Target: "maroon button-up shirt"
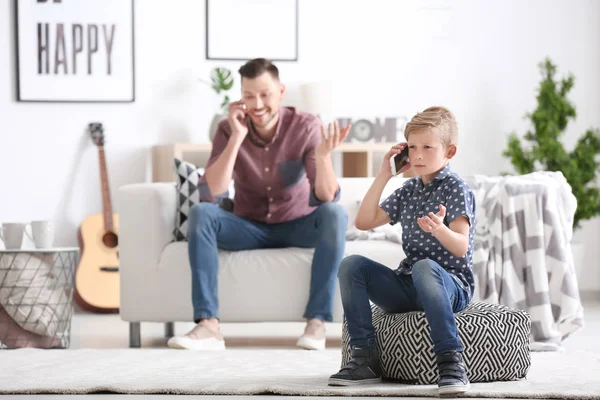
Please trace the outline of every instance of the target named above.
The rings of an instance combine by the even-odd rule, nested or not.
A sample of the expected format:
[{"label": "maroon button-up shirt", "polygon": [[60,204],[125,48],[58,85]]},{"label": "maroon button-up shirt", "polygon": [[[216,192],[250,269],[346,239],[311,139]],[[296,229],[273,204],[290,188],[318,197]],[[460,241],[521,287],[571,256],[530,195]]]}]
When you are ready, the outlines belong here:
[{"label": "maroon button-up shirt", "polygon": [[[264,142],[250,125],[247,135],[240,147],[234,167],[233,176],[235,194],[233,212],[238,216],[266,223],[281,223],[302,217],[312,212],[322,202],[316,198],[314,190],[316,173],[315,147],[321,142],[321,123],[316,116],[299,111],[291,107],[281,107],[275,134],[270,142]],[[219,125],[214,137],[211,155],[206,167],[213,164],[225,148],[231,134],[228,121],[224,120]],[[215,201],[228,195],[211,193],[203,176],[201,180],[200,192],[202,201]],[[339,185],[333,201],[339,200],[340,192]]]}]

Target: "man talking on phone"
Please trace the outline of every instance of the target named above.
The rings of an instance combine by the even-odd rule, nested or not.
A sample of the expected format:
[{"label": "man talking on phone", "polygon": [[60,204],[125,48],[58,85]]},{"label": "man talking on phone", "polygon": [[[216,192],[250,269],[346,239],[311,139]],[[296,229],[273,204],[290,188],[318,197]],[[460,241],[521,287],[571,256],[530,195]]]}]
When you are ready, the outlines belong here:
[{"label": "man talking on phone", "polygon": [[[218,292],[218,248],[231,251],[275,247],[298,247],[315,248],[312,264],[309,299],[303,316],[307,322],[304,332],[296,344],[301,348],[317,350],[325,349],[325,321],[332,321],[332,311],[339,264],[344,254],[347,216],[342,206],[335,203],[339,198],[340,190],[331,161],[331,153],[347,136],[350,126],[340,129],[337,122],[328,125],[327,132],[317,117],[280,104],[285,94],[285,86],[280,82],[278,68],[268,60],[260,58],[246,62],[239,70],[241,77],[242,99],[229,105],[228,120],[220,122],[214,138],[212,150],[202,182],[203,200],[191,208],[189,216],[188,246],[192,276],[192,293],[195,327],[185,335],[171,338],[168,342],[169,347],[198,350],[225,350],[225,342],[219,327]],[[233,178],[235,189],[233,212],[220,208],[214,201],[227,190]]]}]

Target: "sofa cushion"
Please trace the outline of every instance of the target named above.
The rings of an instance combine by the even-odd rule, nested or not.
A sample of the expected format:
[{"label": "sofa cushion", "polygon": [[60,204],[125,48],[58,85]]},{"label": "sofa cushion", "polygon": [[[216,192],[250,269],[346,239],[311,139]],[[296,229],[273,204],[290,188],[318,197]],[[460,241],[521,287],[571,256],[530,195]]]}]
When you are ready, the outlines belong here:
[{"label": "sofa cushion", "polygon": [[[526,377],[531,364],[529,345],[531,319],[527,312],[500,305],[481,302],[472,302],[463,310],[455,314],[460,339],[464,346],[464,358],[470,382],[479,382],[517,380]],[[372,305],[373,323],[375,327],[383,377],[392,380],[412,384],[433,384],[437,382],[438,374],[429,327],[424,312],[413,312],[392,314],[383,312],[378,306]],[[344,317],[342,332],[342,366],[348,362],[350,354],[348,328]]]},{"label": "sofa cushion", "polygon": [[[312,260],[314,252],[313,248],[285,248],[281,249],[260,249],[240,251],[219,251],[219,310],[221,319],[228,322],[279,321],[303,321],[302,316],[308,300]],[[192,318],[191,296],[190,289],[191,276],[187,242],[180,242],[167,243],[160,256],[156,273],[162,293],[184,293],[177,296],[161,295],[156,293],[145,299],[146,308],[156,315],[159,309],[170,309],[174,311],[169,315],[160,315],[166,320],[184,321]],[[355,241],[347,243],[345,255],[362,254],[395,269],[403,255],[400,244],[383,241]],[[333,310],[335,322],[342,322],[342,309],[339,293],[339,285],[336,284],[336,294]]]},{"label": "sofa cushion", "polygon": [[405,256],[401,245],[400,244],[385,240],[356,240],[352,241],[347,241],[346,243],[345,256],[356,254],[369,258],[386,266],[392,269],[396,269],[401,261]]},{"label": "sofa cushion", "polygon": [[[286,248],[282,249],[260,249],[236,251],[219,250],[219,279],[218,283],[219,305],[219,317],[224,321],[235,322],[301,321],[308,299],[310,283],[311,262],[314,249],[304,248]],[[173,242],[164,247],[158,265],[158,272],[164,282],[163,286],[174,285],[167,290],[173,292],[184,291],[185,297],[178,296],[182,302],[173,307],[177,312],[174,320],[192,320],[191,293],[191,273],[187,242]],[[337,311],[339,323],[341,321],[341,305]],[[171,299],[157,298],[157,302],[173,301]]]},{"label": "sofa cushion", "polygon": [[[339,179],[341,191],[341,196],[338,204],[342,205],[346,210],[348,215],[348,224],[346,234],[346,241],[364,241],[369,240],[386,241],[402,243],[402,224],[391,225],[387,224],[368,231],[360,231],[355,226],[355,222],[359,207],[366,193],[373,182],[373,178],[355,177]],[[385,187],[380,198],[379,203],[383,201],[404,183],[406,179],[398,176],[390,180]]]}]

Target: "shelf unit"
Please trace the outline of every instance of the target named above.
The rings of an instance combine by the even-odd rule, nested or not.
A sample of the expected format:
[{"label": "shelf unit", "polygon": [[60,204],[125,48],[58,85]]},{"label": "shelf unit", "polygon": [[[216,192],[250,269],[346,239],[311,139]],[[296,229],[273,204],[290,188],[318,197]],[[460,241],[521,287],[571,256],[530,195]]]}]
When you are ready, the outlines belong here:
[{"label": "shelf unit", "polygon": [[[175,143],[170,144],[158,145],[152,147],[152,182],[171,182],[175,181],[175,176],[173,164],[173,159],[178,158],[182,160],[191,162],[199,166],[204,165],[208,160],[212,148],[211,144]],[[386,153],[394,143],[342,143],[333,152],[341,153],[342,163],[342,177],[370,177],[374,176],[373,166],[373,153]]]}]

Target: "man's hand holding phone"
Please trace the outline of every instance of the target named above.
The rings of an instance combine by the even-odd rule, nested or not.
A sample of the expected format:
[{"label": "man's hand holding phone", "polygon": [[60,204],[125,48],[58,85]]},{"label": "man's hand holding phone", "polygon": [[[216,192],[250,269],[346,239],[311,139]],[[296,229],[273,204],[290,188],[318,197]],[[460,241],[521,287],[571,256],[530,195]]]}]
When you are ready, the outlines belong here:
[{"label": "man's hand holding phone", "polygon": [[244,139],[248,132],[248,125],[245,104],[241,101],[237,101],[229,104],[228,117],[228,122],[231,128],[232,136],[236,136],[241,142]]},{"label": "man's hand holding phone", "polygon": [[410,168],[410,163],[408,157],[408,147],[407,143],[400,143],[393,146],[384,157],[383,164],[381,169],[380,174],[384,174],[384,176],[388,179],[405,171]]}]

